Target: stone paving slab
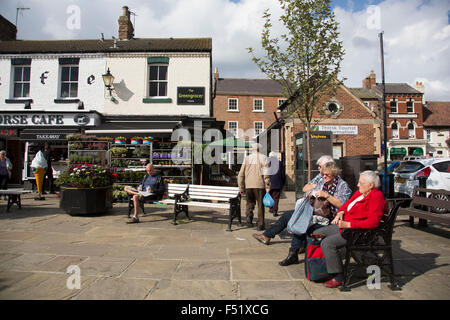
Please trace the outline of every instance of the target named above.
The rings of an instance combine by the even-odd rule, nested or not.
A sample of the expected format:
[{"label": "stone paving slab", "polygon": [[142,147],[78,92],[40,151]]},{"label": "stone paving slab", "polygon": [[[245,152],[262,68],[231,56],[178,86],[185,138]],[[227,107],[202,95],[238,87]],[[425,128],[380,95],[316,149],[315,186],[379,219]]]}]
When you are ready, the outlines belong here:
[{"label": "stone paving slab", "polygon": [[[127,203],[117,203],[109,214],[97,216],[78,217],[67,215],[59,209],[58,199],[53,195],[47,195],[45,201],[37,202],[33,200],[34,195],[22,199],[24,205],[21,211],[14,206],[9,213],[0,213],[0,299],[141,299],[156,300],[160,299],[183,300],[225,299],[236,300],[258,299],[276,300],[377,299],[381,300],[398,299],[439,299],[448,300],[450,296],[450,229],[446,226],[432,223],[425,229],[409,227],[408,220],[401,217],[395,225],[393,237],[393,251],[395,272],[399,281],[403,284],[403,291],[390,291],[387,277],[382,277],[381,290],[370,290],[366,285],[367,276],[364,270],[357,271],[350,292],[328,289],[320,283],[311,282],[305,279],[303,254],[299,256],[300,263],[286,267],[280,267],[277,263],[286,257],[290,243],[290,235],[284,233],[272,240],[269,246],[263,245],[251,237],[257,228],[248,228],[233,222],[233,232],[227,232],[227,213],[220,211],[209,211],[202,208],[190,208],[190,221],[181,213],[178,226],[172,224],[172,206],[145,205],[147,214],[141,215],[139,224],[127,224]],[[79,266],[81,273],[81,289],[68,290],[66,282],[70,275],[66,273],[67,268],[74,265]],[[293,193],[287,193],[289,198],[281,200],[280,211],[291,210],[294,204]],[[271,214],[266,213],[266,226],[277,220]],[[244,222],[245,200],[242,206],[242,217]],[[5,205],[5,201],[0,201],[0,206]]]}]

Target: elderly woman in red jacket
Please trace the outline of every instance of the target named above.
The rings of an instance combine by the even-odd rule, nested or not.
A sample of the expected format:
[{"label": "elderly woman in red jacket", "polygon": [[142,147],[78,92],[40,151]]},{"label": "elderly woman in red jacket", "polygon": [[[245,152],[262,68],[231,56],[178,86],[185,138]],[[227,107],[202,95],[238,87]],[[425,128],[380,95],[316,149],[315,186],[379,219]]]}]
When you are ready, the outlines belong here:
[{"label": "elderly woman in red jacket", "polygon": [[328,226],[318,229],[313,233],[326,235],[324,239],[321,243],[322,250],[325,257],[328,272],[333,278],[323,284],[327,287],[334,288],[340,286],[343,280],[343,267],[341,258],[338,249],[346,245],[346,241],[341,235],[342,229],[351,228],[357,228],[368,229],[377,227],[381,219],[386,208],[386,204],[382,192],[378,189],[380,185],[380,180],[377,174],[372,171],[361,172],[358,185],[359,190],[343,205],[339,209],[333,221]]}]

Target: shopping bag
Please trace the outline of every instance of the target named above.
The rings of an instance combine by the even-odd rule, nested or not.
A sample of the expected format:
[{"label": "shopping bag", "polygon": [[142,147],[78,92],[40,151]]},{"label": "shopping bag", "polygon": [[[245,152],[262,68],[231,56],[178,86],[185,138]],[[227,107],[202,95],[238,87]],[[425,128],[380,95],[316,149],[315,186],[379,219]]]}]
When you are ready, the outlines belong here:
[{"label": "shopping bag", "polygon": [[287,227],[288,232],[293,234],[300,235],[305,234],[311,223],[313,214],[313,208],[311,205],[308,196],[297,201],[296,208],[289,221]]},{"label": "shopping bag", "polygon": [[273,207],[274,205],[274,201],[272,197],[271,197],[269,193],[266,193],[263,199],[263,205],[266,207]]},{"label": "shopping bag", "polygon": [[305,275],[308,280],[312,281],[316,281],[324,279],[329,277],[327,270],[325,258],[320,245],[321,239],[316,240],[308,236],[307,240],[307,244],[305,258]]}]

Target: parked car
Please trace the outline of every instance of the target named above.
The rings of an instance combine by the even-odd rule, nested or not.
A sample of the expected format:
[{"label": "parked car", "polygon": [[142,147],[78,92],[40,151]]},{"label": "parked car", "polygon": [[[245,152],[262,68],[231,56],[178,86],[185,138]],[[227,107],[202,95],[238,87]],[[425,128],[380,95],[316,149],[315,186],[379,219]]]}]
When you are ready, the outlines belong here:
[{"label": "parked car", "polygon": [[[441,189],[450,191],[450,158],[432,158],[428,159],[424,159],[408,161],[403,162],[394,172],[395,177],[394,181],[394,191],[398,197],[411,197],[414,187],[419,185],[419,177],[427,177],[426,184],[426,188],[431,189]],[[434,208],[433,211],[443,213],[447,211],[444,209]],[[448,200],[447,195],[441,195],[440,197]]]}]

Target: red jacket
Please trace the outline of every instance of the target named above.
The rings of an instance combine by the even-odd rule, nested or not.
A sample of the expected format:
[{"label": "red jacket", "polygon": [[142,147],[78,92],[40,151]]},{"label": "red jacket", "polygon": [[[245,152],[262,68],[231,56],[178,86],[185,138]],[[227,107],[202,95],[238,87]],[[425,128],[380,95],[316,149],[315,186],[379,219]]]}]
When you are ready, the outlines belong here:
[{"label": "red jacket", "polygon": [[386,209],[386,203],[384,199],[383,193],[377,189],[372,189],[367,196],[353,206],[350,211],[347,211],[347,207],[352,203],[352,201],[362,195],[358,189],[355,193],[345,204],[340,207],[338,211],[344,211],[344,221],[351,222],[351,228],[360,228],[367,229],[374,228],[378,227],[380,221]]}]

